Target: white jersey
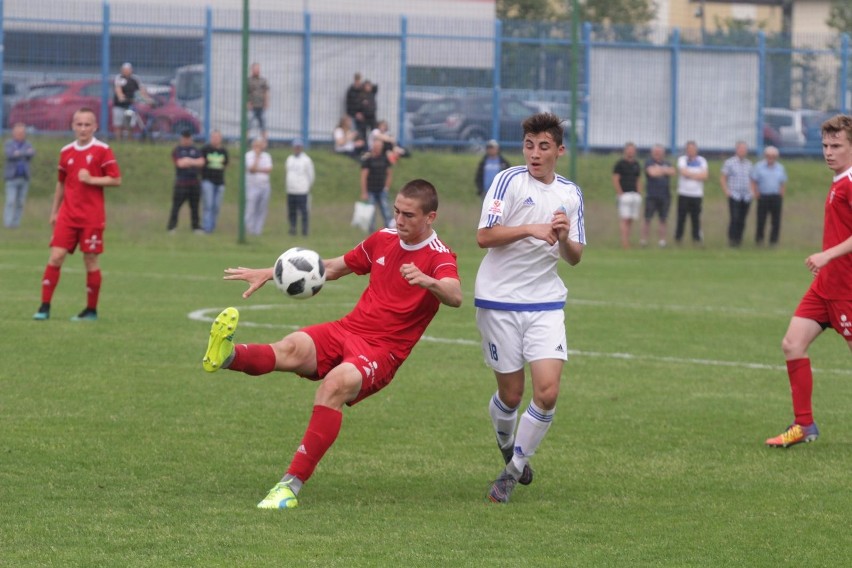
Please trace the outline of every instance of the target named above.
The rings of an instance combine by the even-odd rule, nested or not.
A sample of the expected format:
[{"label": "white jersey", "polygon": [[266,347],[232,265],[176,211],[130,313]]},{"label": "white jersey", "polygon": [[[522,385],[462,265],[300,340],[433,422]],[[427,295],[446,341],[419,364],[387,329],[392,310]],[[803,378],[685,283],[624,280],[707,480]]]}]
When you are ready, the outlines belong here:
[{"label": "white jersey", "polygon": [[[528,237],[503,246],[489,248],[480,265],[475,282],[475,306],[481,308],[514,311],[534,311],[563,309],[567,295],[567,289],[557,273],[559,257],[559,244],[550,245],[541,240]],[[497,225],[510,226],[550,223],[554,214],[560,207],[564,208],[570,223],[569,239],[586,245],[582,191],[576,184],[557,174],[552,184],[544,184],[531,177],[525,165],[506,169],[497,175],[485,197],[478,229],[487,228]]]}]

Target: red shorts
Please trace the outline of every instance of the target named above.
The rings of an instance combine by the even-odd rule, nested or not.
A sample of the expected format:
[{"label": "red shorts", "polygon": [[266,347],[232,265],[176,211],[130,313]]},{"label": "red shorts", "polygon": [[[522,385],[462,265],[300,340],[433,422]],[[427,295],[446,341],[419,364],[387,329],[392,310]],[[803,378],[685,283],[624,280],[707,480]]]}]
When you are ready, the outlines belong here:
[{"label": "red shorts", "polygon": [[852,342],[852,300],[830,300],[823,298],[814,292],[812,288],[809,288],[795,311],[794,316],[813,320],[825,327],[830,326],[848,342]]},{"label": "red shorts", "polygon": [[103,241],[103,227],[98,228],[82,227],[72,227],[58,220],[55,226],[50,244],[51,247],[61,247],[73,254],[78,244],[83,253],[101,254],[104,250]]},{"label": "red shorts", "polygon": [[389,384],[404,360],[394,356],[388,348],[347,331],[337,322],[328,322],[307,327],[300,330],[311,337],[316,348],[317,366],[317,373],[315,377],[307,377],[316,380],[322,379],[334,368],[344,362],[352,363],[362,374],[362,386],[356,398],[346,404],[350,406],[377,392]]}]

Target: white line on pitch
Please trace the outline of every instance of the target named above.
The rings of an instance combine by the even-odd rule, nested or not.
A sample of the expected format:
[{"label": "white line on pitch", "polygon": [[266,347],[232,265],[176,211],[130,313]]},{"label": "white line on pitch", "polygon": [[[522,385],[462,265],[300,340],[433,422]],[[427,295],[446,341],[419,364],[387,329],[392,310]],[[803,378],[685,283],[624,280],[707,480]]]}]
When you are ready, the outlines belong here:
[{"label": "white line on pitch", "polygon": [[[588,357],[683,364],[776,371],[786,371],[786,367],[782,365],[706,359],[651,355],[640,355],[628,353],[569,350],[568,353],[575,356]],[[480,340],[443,338],[423,335],[421,340],[426,342],[466,346],[480,346]],[[221,310],[220,308],[203,308],[189,313],[189,319],[204,322],[212,322],[215,317]],[[303,326],[295,324],[269,324],[240,320],[240,325],[247,327],[286,329],[298,329]],[[814,372],[852,376],[852,369],[835,369],[831,368],[821,369],[813,368]],[[253,305],[240,307],[241,311],[276,309],[282,305]]]}]

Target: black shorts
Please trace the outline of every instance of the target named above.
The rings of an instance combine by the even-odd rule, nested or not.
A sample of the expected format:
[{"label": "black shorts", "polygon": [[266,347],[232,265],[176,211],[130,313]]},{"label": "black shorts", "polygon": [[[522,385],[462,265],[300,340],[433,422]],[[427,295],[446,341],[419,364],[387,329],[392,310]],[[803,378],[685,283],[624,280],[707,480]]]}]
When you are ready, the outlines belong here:
[{"label": "black shorts", "polygon": [[657,196],[647,195],[645,201],[644,219],[647,221],[651,220],[655,214],[659,217],[660,221],[666,222],[670,208],[671,202],[670,196]]}]

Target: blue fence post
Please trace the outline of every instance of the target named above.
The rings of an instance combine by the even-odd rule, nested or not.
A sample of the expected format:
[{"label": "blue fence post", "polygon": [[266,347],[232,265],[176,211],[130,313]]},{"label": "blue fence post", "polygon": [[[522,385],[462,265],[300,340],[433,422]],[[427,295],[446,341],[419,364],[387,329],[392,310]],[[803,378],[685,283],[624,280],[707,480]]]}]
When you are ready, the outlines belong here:
[{"label": "blue fence post", "polygon": [[849,47],[849,34],[843,33],[841,36],[841,55],[840,94],[839,93],[840,102],[839,106],[841,113],[846,114],[848,110],[847,97],[849,90],[849,83],[848,79],[850,52]]},{"label": "blue fence post", "polygon": [[212,56],[213,20],[212,9],[209,5],[206,9],[203,58],[204,72],[202,76],[204,83],[203,120],[203,131],[204,141],[209,140],[209,136],[211,128],[211,118],[210,114],[211,106],[211,95]]},{"label": "blue fence post", "polygon": [[310,117],[311,61],[311,14],[305,11],[304,17],[303,52],[303,76],[301,137],[307,149],[310,143]]},{"label": "blue fence post", "polygon": [[[502,21],[498,19],[495,22],[494,55],[493,88],[492,93],[492,139],[499,140],[500,97],[501,95],[500,91],[502,80],[502,69],[501,65],[502,53]],[[501,144],[504,141],[500,140]]]},{"label": "blue fence post", "polygon": [[407,17],[402,14],[400,24],[400,87],[398,121],[397,131],[399,134],[399,144],[404,147],[407,143],[405,135],[406,94],[407,82]]},{"label": "blue fence post", "polygon": [[109,111],[109,103],[112,93],[110,78],[110,6],[108,2],[104,0],[102,15],[103,13],[101,56],[101,69],[102,81],[100,117],[99,118],[101,135],[105,138],[109,136],[111,117]]},{"label": "blue fence post", "polygon": [[592,25],[588,21],[583,24],[582,40],[584,51],[584,67],[585,87],[581,107],[583,111],[584,120],[583,137],[583,153],[588,152],[589,146],[589,129],[590,121],[589,108],[590,96],[589,98],[590,84],[591,54],[591,35]]},{"label": "blue fence post", "polygon": [[[5,54],[4,45],[4,36],[3,32],[4,22],[4,4],[3,0],[0,0],[0,85],[3,85],[4,65]],[[0,131],[2,131],[8,120],[8,117],[4,116],[2,105],[0,105]]]},{"label": "blue fence post", "polygon": [[671,40],[671,85],[670,92],[671,102],[670,129],[671,127],[669,145],[671,155],[676,155],[677,149],[677,136],[678,122],[677,118],[678,108],[678,90],[679,70],[680,48],[680,32],[679,28],[674,28]]},{"label": "blue fence post", "polygon": [[766,84],[766,38],[763,31],[758,31],[758,56],[759,72],[758,93],[756,127],[756,152],[759,156],[763,154],[764,139],[763,132],[764,125],[763,112],[765,102]]}]

